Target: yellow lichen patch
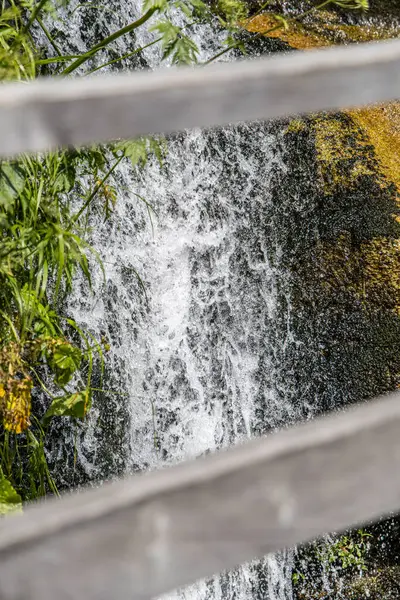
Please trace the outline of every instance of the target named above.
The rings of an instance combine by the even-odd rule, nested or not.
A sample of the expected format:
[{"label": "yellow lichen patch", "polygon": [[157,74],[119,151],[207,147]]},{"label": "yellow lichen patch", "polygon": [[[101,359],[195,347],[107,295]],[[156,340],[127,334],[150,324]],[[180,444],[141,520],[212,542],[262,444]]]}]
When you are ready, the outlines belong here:
[{"label": "yellow lichen patch", "polygon": [[360,253],[363,268],[364,286],[364,292],[369,302],[375,305],[393,310],[400,315],[400,240],[394,240],[387,238],[376,238],[362,245]]},{"label": "yellow lichen patch", "polygon": [[356,110],[348,111],[353,120],[365,133],[370,142],[373,146],[375,151],[376,157],[379,162],[383,172],[389,181],[395,184],[400,194],[400,102],[393,102],[393,103]]},{"label": "yellow lichen patch", "polygon": [[286,129],[284,133],[286,134],[291,133],[298,133],[305,130],[307,128],[306,124],[303,120],[299,119],[292,119]]},{"label": "yellow lichen patch", "polygon": [[400,36],[400,28],[397,26],[390,27],[379,25],[350,25],[339,23],[325,22],[321,18],[313,26],[315,34],[320,36],[332,45],[369,42],[394,38]]},{"label": "yellow lichen patch", "polygon": [[[313,22],[304,26],[293,19],[288,19],[289,28],[285,28],[282,23],[273,14],[267,13],[251,18],[245,27],[252,32],[264,32],[266,36],[280,39],[296,49],[305,50],[342,43],[363,42],[400,36],[400,28],[397,24],[390,27],[386,25],[350,25],[338,23],[338,15],[329,11],[320,11],[313,16]],[[394,183],[400,194],[400,102],[393,103],[356,110],[346,111],[356,125],[363,131],[366,143],[370,142],[373,147],[383,175],[387,177],[387,183],[382,176],[379,183],[386,186],[388,181]],[[324,119],[321,123],[321,127],[316,126],[316,138],[318,155],[321,161],[320,173],[325,185],[329,188],[343,180],[340,176],[340,161],[356,155],[356,149],[345,143],[343,130],[335,122]],[[372,174],[370,170],[361,160],[357,160],[352,171],[349,184],[353,183],[362,175]],[[294,131],[290,124],[286,132]]]},{"label": "yellow lichen patch", "polygon": [[333,244],[321,242],[316,251],[316,258],[320,280],[321,291],[331,296],[341,291],[345,291],[352,296],[363,309],[371,311],[386,309],[400,315],[400,240],[383,237],[379,237],[363,242],[357,249],[352,245],[350,234],[343,233]]},{"label": "yellow lichen patch", "polygon": [[[379,176],[368,165],[365,160],[365,148],[366,144],[360,136],[356,136],[352,130],[351,123],[345,122],[338,117],[322,116],[314,118],[312,126],[315,136],[315,143],[317,155],[318,169],[322,186],[326,194],[333,193],[337,187],[354,187],[362,176],[370,175]],[[351,164],[351,170],[347,167]]]},{"label": "yellow lichen patch", "polygon": [[2,403],[1,408],[2,408],[3,424],[5,430],[18,434],[26,430],[30,425],[31,401],[31,396],[32,384],[31,379],[25,378],[21,380],[14,380],[9,383],[6,388],[1,386]]}]

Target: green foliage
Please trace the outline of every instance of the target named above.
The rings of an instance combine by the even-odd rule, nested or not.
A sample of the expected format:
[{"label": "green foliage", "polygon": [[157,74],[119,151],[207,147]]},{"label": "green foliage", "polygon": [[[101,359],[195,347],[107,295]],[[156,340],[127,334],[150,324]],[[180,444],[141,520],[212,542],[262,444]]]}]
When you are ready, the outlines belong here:
[{"label": "green foliage", "polygon": [[53,479],[49,470],[46,459],[44,447],[46,435],[39,422],[36,423],[35,433],[30,429],[27,430],[26,437],[26,445],[28,460],[28,466],[25,472],[21,467],[16,478],[26,500],[32,500],[44,496],[49,492],[55,495],[59,495]]},{"label": "green foliage", "polygon": [[0,515],[6,515],[13,512],[20,512],[22,509],[22,501],[20,496],[15,490],[10,483],[5,477],[0,467]]},{"label": "green foliage", "polygon": [[[0,249],[0,365],[0,465],[6,478],[26,498],[32,498],[50,491],[57,493],[48,470],[44,451],[45,429],[50,421],[50,416],[65,415],[84,418],[91,403],[86,399],[82,407],[61,412],[59,398],[54,398],[48,387],[64,390],[65,385],[77,385],[85,390],[85,399],[90,396],[92,366],[95,353],[102,359],[101,344],[87,342],[88,338],[71,319],[65,319],[59,310],[60,297],[72,289],[74,273],[79,269],[90,288],[90,272],[88,254],[94,254],[81,234],[80,219],[75,216],[67,195],[78,186],[79,154],[68,157],[64,152],[39,158],[24,156],[17,162],[5,162],[0,165],[0,188],[3,192],[0,208],[0,226],[2,238]],[[40,392],[48,398],[49,406],[46,419],[41,425],[36,412],[32,413],[31,394]],[[103,166],[97,155],[91,159],[96,166]],[[72,343],[70,339],[72,332],[78,333],[78,341]],[[86,381],[82,379],[81,365],[85,365]],[[87,194],[83,189],[81,196],[85,204]],[[46,386],[42,380],[41,373],[46,373]]]},{"label": "green foliage", "polygon": [[373,537],[361,530],[358,530],[356,539],[348,536],[344,535],[334,542],[320,545],[317,551],[317,555],[323,563],[332,564],[336,563],[344,570],[354,567],[357,569],[367,570],[366,561],[366,553],[368,546],[368,538]]},{"label": "green foliage", "polygon": [[63,341],[55,345],[51,352],[51,358],[50,363],[55,373],[55,380],[58,385],[63,386],[69,383],[74,373],[79,369],[82,359],[82,353],[80,349],[67,342]]},{"label": "green foliage", "polygon": [[83,419],[90,408],[91,404],[91,398],[89,389],[84,391],[66,395],[58,398],[54,398],[49,408],[43,417],[43,425],[47,424],[53,416],[68,416]]},{"label": "green foliage", "polygon": [[167,8],[168,4],[168,0],[144,0],[142,8],[144,14],[145,12],[155,9],[161,11],[165,10]]},{"label": "green foliage", "polygon": [[[48,468],[44,450],[47,430],[53,418],[85,418],[91,406],[91,380],[94,361],[103,364],[103,346],[80,329],[74,321],[60,311],[63,299],[72,289],[75,276],[79,271],[90,290],[91,284],[91,258],[102,267],[99,257],[86,241],[87,221],[90,211],[104,212],[104,219],[111,218],[119,193],[110,180],[121,160],[129,160],[134,167],[142,167],[152,154],[162,163],[165,150],[162,140],[143,138],[135,141],[120,141],[103,148],[96,147],[52,153],[42,156],[22,156],[17,160],[0,162],[0,354],[0,465],[4,490],[17,490],[25,500],[57,491]],[[0,44],[7,52],[8,62],[0,62],[4,70],[2,79],[28,79],[34,77],[41,62],[28,30],[36,20],[40,24],[40,12],[50,9],[47,1],[32,5],[25,3],[2,11],[0,21]],[[149,2],[146,11],[165,9],[167,2]],[[33,408],[35,396],[42,394],[46,409]],[[131,30],[145,22],[140,20],[126,30]],[[174,53],[181,52],[177,43]]]},{"label": "green foliage", "polygon": [[163,51],[163,60],[171,56],[173,64],[185,64],[189,65],[197,62],[198,47],[188,36],[183,33],[182,28],[174,25],[168,20],[159,22],[149,29],[152,31],[157,31],[161,36],[161,43]]},{"label": "green foliage", "polygon": [[23,10],[12,1],[8,3],[7,8],[3,8],[0,13],[0,80],[18,80],[31,78],[35,76],[35,52],[23,24]]},{"label": "green foliage", "polygon": [[316,598],[328,600],[348,597],[341,595],[340,589],[344,589],[353,582],[368,575],[369,564],[368,555],[369,555],[371,534],[361,529],[329,540],[320,540],[308,545],[304,551],[305,558],[300,561],[292,575],[292,580],[296,593],[297,598],[303,600],[310,600]]},{"label": "green foliage", "polygon": [[349,10],[368,10],[369,8],[369,0],[335,0],[331,3],[342,8]]},{"label": "green foliage", "polygon": [[150,31],[156,31],[160,36],[159,41],[163,52],[162,57],[164,60],[171,56],[172,64],[181,65],[188,65],[197,63],[198,48],[194,41],[185,32],[185,27],[175,26],[170,19],[170,9],[175,8],[182,12],[184,17],[189,20],[198,21],[204,19],[209,12],[207,5],[200,0],[189,0],[186,2],[182,0],[177,0],[172,2],[161,11],[162,19],[149,28]]},{"label": "green foliage", "polygon": [[304,574],[298,571],[296,571],[292,573],[292,579],[293,583],[295,586],[299,584],[300,582],[305,580],[305,578],[306,578]]},{"label": "green foliage", "polygon": [[218,0],[217,6],[216,8],[223,26],[238,26],[242,21],[248,17],[249,11],[249,7],[247,3],[241,0]]},{"label": "green foliage", "polygon": [[161,167],[166,149],[164,141],[153,138],[139,138],[135,140],[121,141],[114,144],[111,148],[114,156],[118,158],[122,155],[129,159],[133,167],[144,167],[150,156],[155,155]]}]

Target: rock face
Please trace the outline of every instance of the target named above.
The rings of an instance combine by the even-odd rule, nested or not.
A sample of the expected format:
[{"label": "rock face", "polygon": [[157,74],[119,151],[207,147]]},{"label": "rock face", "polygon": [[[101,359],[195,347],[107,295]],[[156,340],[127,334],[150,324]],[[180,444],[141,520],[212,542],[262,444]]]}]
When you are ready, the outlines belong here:
[{"label": "rock face", "polygon": [[[291,275],[290,301],[293,309],[293,332],[302,349],[286,355],[287,364],[283,370],[287,375],[291,361],[295,364],[291,385],[302,390],[303,407],[312,406],[314,413],[365,399],[400,386],[400,102],[393,102],[361,109],[347,110],[337,114],[320,114],[302,118],[294,117],[286,126],[285,139],[286,175],[276,178],[277,195],[282,189],[293,198],[303,198],[298,215],[291,212],[286,227],[291,231],[284,254],[288,271]],[[336,599],[357,600],[399,597],[399,519],[393,518],[370,527],[371,537],[366,551],[365,570],[344,571],[339,568],[332,577],[332,566],[323,565],[313,545],[299,551],[295,568],[299,573],[294,588],[297,599]],[[371,1],[371,10],[366,14],[346,13],[341,10],[319,12],[300,24],[290,18],[296,11],[295,3],[285,3],[289,28],[276,30],[267,35],[282,42],[288,50],[306,51],[313,48],[341,43],[350,44],[400,36],[400,3],[396,0]],[[278,5],[250,20],[247,27],[251,32],[264,32],[278,25],[272,11],[280,10]],[[349,537],[354,540],[358,534],[351,532]]]},{"label": "rock face", "polygon": [[[333,11],[326,10],[313,13],[304,21],[298,22],[288,17],[289,28],[276,29],[268,33],[267,37],[278,39],[286,45],[288,49],[305,50],[339,44],[348,44],[381,40],[400,36],[400,4],[394,0],[376,0],[371,2],[371,7],[368,13]],[[368,142],[374,147],[375,156],[385,177],[397,186],[400,192],[400,168],[398,156],[400,151],[400,102],[391,103],[357,110],[346,111],[356,125],[362,129]],[[247,29],[252,32],[264,32],[277,26],[279,22],[272,13],[263,13],[248,20]]]},{"label": "rock face", "polygon": [[[318,410],[325,410],[396,388],[400,381],[399,345],[400,323],[400,231],[399,227],[400,159],[400,102],[330,114],[314,115],[305,119],[294,118],[287,125],[284,143],[288,174],[284,182],[281,175],[276,187],[303,198],[303,212],[298,225],[294,222],[284,225],[293,231],[293,246],[288,245],[286,254],[287,268],[292,274],[291,302],[294,308],[295,335],[304,340],[304,352],[287,358],[296,362],[295,388],[299,386],[302,376],[310,377],[315,383],[309,385],[309,403],[315,408],[315,397],[319,398]],[[390,2],[372,2],[371,11],[364,14],[339,10],[326,10],[313,13],[300,23],[292,18],[301,11],[295,3],[284,3],[288,27],[273,30],[265,35],[284,44],[287,50],[304,50],[340,43],[347,44],[395,37],[400,34],[399,6]],[[265,32],[280,24],[272,12],[283,9],[277,4],[271,7],[269,12],[254,16],[246,25],[250,32]],[[309,219],[309,227],[305,228],[303,218]],[[332,389],[330,382],[335,382],[336,390]]]},{"label": "rock face", "polygon": [[[298,337],[304,338],[303,365],[297,364],[296,372],[310,378],[321,378],[319,389],[310,386],[310,404],[317,395],[323,410],[363,399],[398,386],[400,365],[397,357],[400,349],[399,290],[400,255],[397,190],[383,175],[374,151],[365,134],[347,114],[317,116],[289,123],[286,134],[286,150],[288,158],[288,177],[287,188],[291,194],[301,193],[307,200],[308,208],[299,220],[296,234],[296,223],[288,224],[293,232],[292,239],[299,237],[294,249],[287,248],[287,261],[293,260],[293,276],[292,300]],[[308,220],[308,229],[304,227],[304,219]],[[313,361],[309,354],[313,345]],[[298,131],[301,122],[304,130]]]},{"label": "rock face", "polygon": [[388,568],[378,569],[372,574],[364,578],[360,578],[352,583],[349,587],[348,592],[348,600],[382,600],[383,597],[386,600],[394,600],[399,598],[400,588],[400,567],[386,567]]}]

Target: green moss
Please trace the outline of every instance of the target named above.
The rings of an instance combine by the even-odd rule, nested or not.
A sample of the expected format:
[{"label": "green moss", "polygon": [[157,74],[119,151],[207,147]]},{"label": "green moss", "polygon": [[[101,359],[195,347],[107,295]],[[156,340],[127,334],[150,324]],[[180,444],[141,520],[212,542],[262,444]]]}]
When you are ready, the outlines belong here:
[{"label": "green moss", "polygon": [[[386,39],[400,36],[400,22],[393,17],[400,17],[399,3],[386,0],[371,2],[371,10],[369,14],[373,16],[391,16],[393,20],[388,24],[384,19],[370,19],[367,23],[361,16],[355,17],[359,22],[355,24],[344,23],[339,12],[325,10],[316,12],[309,17],[305,25],[287,17],[288,28],[281,27],[265,34],[269,37],[278,38],[294,49],[307,50],[337,44],[346,44]],[[354,124],[361,129],[364,135],[364,144],[370,143],[374,148],[376,157],[380,164],[382,174],[400,190],[400,102],[394,102],[347,112],[351,117]],[[320,172],[326,191],[333,186],[344,183],[340,173],[340,161],[354,157],[355,161],[354,168],[347,182],[350,186],[356,184],[362,175],[369,175],[370,171],[357,157],[357,148],[350,146],[346,141],[347,132],[342,131],[340,125],[329,119],[322,118],[315,126],[317,151],[320,161]],[[272,13],[264,13],[254,17],[247,23],[246,28],[253,33],[267,32],[281,23]],[[293,121],[286,131],[295,134],[297,125]],[[380,182],[384,185],[382,177]]]},{"label": "green moss", "polygon": [[[329,295],[336,294],[340,288],[344,289],[353,297],[354,301],[368,311],[388,310],[400,315],[400,240],[394,235],[374,235],[355,246],[351,235],[347,232],[342,232],[334,242],[320,242],[315,253],[323,291]],[[357,127],[353,120],[343,115],[323,115],[315,117],[311,120],[311,128],[314,133],[318,172],[321,188],[327,197],[350,196],[365,189],[365,204],[372,203],[372,189],[368,187],[375,182],[383,197],[387,195],[395,201],[396,195],[390,181],[382,171],[380,156],[363,130]],[[393,224],[399,218],[395,209],[392,214]]]},{"label": "green moss", "polygon": [[[284,187],[295,205],[292,212],[282,220],[282,225],[289,233],[289,241],[283,248],[287,269],[293,275],[290,301],[293,311],[293,328],[298,338],[308,347],[290,358],[313,384],[308,399],[314,411],[331,409],[331,398],[335,398],[335,405],[358,401],[396,388],[400,380],[400,321],[399,317],[400,227],[396,219],[399,209],[396,199],[396,189],[384,175],[374,149],[365,133],[347,113],[318,115],[300,119],[306,125],[302,131],[286,134],[283,145],[287,163],[288,181],[279,179],[276,194]],[[296,119],[290,130],[298,129]],[[300,386],[299,380],[297,375],[295,386]]]},{"label": "green moss", "polygon": [[287,127],[285,131],[285,134],[292,133],[299,133],[302,131],[306,130],[307,126],[305,122],[303,120],[299,119],[292,119]]},{"label": "green moss", "polygon": [[345,600],[398,600],[400,591],[400,567],[392,567],[376,570],[372,575],[356,575],[351,579],[343,583],[338,581],[334,582],[330,590],[323,589],[324,586],[311,584],[302,588],[300,582],[299,589],[295,591],[298,600],[336,600],[339,598]]}]

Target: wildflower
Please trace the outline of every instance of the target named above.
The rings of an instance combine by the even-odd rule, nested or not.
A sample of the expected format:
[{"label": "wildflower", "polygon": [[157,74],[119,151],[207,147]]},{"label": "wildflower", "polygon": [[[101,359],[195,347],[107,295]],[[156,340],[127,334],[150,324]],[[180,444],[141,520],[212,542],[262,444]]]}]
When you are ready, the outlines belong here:
[{"label": "wildflower", "polygon": [[1,383],[0,386],[0,413],[4,404],[6,395],[6,392],[3,385]]},{"label": "wildflower", "polygon": [[30,424],[31,402],[31,396],[32,382],[28,377],[21,380],[13,380],[9,391],[5,391],[4,387],[0,387],[0,397],[3,401],[2,411],[3,415],[3,425],[5,430],[19,434],[26,430]]}]

